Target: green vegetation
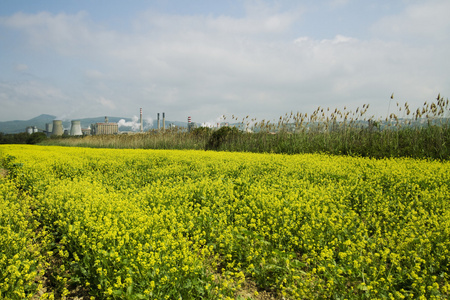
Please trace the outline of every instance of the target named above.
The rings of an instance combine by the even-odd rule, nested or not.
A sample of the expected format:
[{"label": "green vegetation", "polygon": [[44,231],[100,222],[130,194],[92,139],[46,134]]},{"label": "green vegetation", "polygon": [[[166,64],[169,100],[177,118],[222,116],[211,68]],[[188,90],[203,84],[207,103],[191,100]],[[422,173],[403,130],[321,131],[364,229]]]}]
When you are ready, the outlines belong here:
[{"label": "green vegetation", "polygon": [[247,117],[239,121],[233,117],[234,127],[223,127],[218,130],[207,128],[198,128],[188,133],[185,128],[172,128],[164,132],[152,131],[143,134],[96,136],[73,138],[62,138],[43,141],[44,145],[54,145],[117,148],[172,149],[210,150],[297,154],[302,153],[322,153],[380,158],[385,157],[403,157],[445,159],[450,159],[450,135],[449,102],[438,95],[436,101],[429,103],[425,102],[423,107],[412,112],[406,102],[402,107],[397,102],[397,113],[391,113],[385,120],[367,117],[368,104],[353,112],[345,109],[342,111],[319,108],[310,115],[300,113],[281,116],[276,124],[263,120],[259,122]]},{"label": "green vegetation", "polygon": [[9,170],[6,178],[0,178],[0,299],[7,299],[170,299],[237,299],[241,300],[294,299],[449,299],[450,292],[450,162],[402,158],[377,159],[317,154],[290,155],[180,150],[94,149],[28,145],[0,145],[0,165]]},{"label": "green vegetation", "polygon": [[25,132],[14,134],[5,134],[1,132],[0,133],[0,144],[35,144],[39,143],[43,141],[47,138],[45,133],[39,132],[29,134]]},{"label": "green vegetation", "polygon": [[242,133],[238,128],[234,127],[223,127],[213,132],[209,138],[205,148],[207,150],[219,150],[224,146],[222,145],[226,145],[229,147],[234,143],[235,143],[239,142],[242,135]]}]

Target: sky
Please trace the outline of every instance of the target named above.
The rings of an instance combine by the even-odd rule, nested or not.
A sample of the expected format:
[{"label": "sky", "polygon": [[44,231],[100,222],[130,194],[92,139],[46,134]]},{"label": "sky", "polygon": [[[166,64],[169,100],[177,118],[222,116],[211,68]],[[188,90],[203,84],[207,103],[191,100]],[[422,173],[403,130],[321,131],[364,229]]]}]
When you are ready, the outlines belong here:
[{"label": "sky", "polygon": [[194,122],[213,124],[222,118],[250,118],[272,120],[291,112],[309,113],[319,107],[353,110],[366,104],[371,105],[367,114],[385,118],[397,102],[416,108],[435,99],[438,94],[446,98],[450,96],[450,17],[450,1],[446,0],[229,0],[218,1],[200,0],[183,1],[147,0],[120,1],[116,0],[40,0],[1,0],[0,5],[0,121],[26,120],[46,113],[64,120],[103,116],[137,117],[141,108],[146,119],[156,118],[156,114],[165,112],[166,120],[186,121],[189,115]]}]

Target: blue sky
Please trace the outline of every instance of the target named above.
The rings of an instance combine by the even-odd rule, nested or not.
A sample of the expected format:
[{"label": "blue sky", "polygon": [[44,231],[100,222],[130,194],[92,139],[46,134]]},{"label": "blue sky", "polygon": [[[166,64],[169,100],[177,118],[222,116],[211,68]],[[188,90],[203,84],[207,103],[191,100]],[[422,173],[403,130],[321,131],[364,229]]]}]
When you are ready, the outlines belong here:
[{"label": "blue sky", "polygon": [[416,108],[440,94],[447,98],[450,93],[449,59],[450,47],[450,0],[379,0],[265,1],[261,0],[197,1],[110,1],[103,0],[91,1],[44,1],[2,0],[0,6],[0,121],[31,118],[43,113],[52,114],[61,119],[75,119],[100,116],[132,117],[138,115],[141,106],[147,119],[155,118],[158,112],[165,112],[168,120],[185,121],[189,115],[196,122],[216,123],[222,115],[273,119],[290,112],[310,112],[319,107],[355,109],[370,103],[369,115],[386,116],[391,92],[395,95],[394,100]]}]

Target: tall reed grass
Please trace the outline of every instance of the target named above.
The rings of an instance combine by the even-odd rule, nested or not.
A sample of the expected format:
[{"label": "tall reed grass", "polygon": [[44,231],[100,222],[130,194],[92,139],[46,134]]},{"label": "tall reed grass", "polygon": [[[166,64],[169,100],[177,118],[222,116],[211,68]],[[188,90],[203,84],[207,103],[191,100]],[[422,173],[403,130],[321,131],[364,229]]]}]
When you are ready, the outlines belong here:
[{"label": "tall reed grass", "polygon": [[385,157],[406,157],[439,159],[446,160],[450,158],[450,124],[449,101],[438,95],[435,101],[424,103],[423,107],[411,110],[408,103],[396,105],[397,112],[389,113],[385,119],[368,116],[369,105],[364,105],[354,111],[325,108],[318,107],[312,114],[292,112],[280,117],[277,122],[252,119],[247,116],[240,120],[232,115],[231,128],[223,127],[218,129],[199,128],[189,132],[184,128],[172,128],[164,132],[152,131],[143,134],[90,136],[75,138],[62,138],[46,140],[43,144],[92,147],[161,149],[183,149],[280,153],[294,154],[320,152],[339,155],[349,155],[380,158]]}]

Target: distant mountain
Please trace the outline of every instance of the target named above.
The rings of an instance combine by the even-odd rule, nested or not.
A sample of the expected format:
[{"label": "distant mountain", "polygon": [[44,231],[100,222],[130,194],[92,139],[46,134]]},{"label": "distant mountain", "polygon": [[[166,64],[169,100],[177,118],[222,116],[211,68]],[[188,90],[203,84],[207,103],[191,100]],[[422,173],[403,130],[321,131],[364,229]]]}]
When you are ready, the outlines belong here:
[{"label": "distant mountain", "polygon": [[[25,132],[27,127],[32,126],[36,126],[39,131],[44,131],[47,123],[52,123],[56,118],[56,116],[46,114],[42,114],[36,117],[29,120],[20,120],[8,121],[0,122],[0,132],[7,134],[12,134],[16,133]],[[135,125],[134,128],[139,128],[139,126],[136,127],[136,123],[131,118],[115,117],[108,117],[109,122],[119,123],[119,120],[125,120],[120,122],[120,124],[124,125],[119,127],[119,131],[133,131],[133,124]],[[105,117],[95,117],[95,118],[73,119],[76,120],[80,120],[81,126],[83,128],[89,128],[91,124],[105,122]],[[166,120],[166,129],[172,124],[179,127],[187,127],[187,122],[170,121]],[[145,130],[157,128],[157,120],[154,120],[152,124],[144,123]],[[71,120],[63,120],[63,125],[64,129],[70,129],[71,125]],[[162,118],[161,120],[161,128],[162,126]]]},{"label": "distant mountain", "polygon": [[42,132],[45,128],[45,123],[51,123],[56,117],[51,115],[45,114],[41,114],[40,116],[33,118],[29,120],[16,120],[10,121],[0,122],[0,132],[7,133],[16,133],[25,132],[28,126],[36,126]]}]

